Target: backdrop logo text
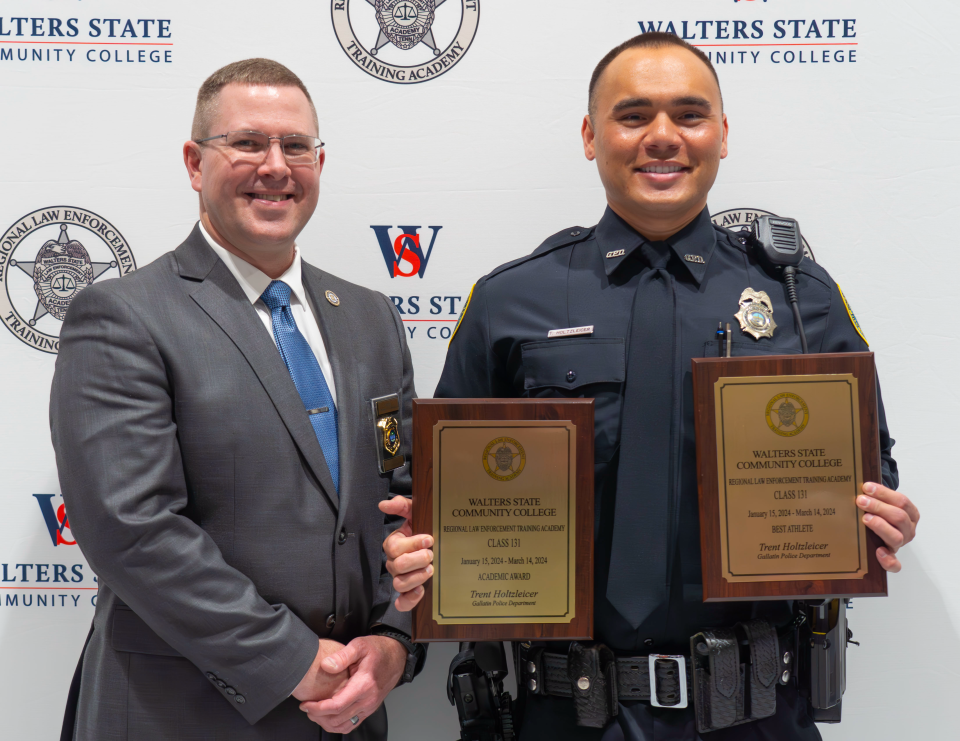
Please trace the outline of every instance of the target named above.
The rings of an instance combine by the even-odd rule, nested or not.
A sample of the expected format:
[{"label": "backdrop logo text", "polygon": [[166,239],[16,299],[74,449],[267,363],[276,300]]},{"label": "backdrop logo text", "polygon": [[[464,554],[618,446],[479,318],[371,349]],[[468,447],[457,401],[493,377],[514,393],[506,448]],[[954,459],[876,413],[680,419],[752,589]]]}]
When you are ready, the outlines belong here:
[{"label": "backdrop logo text", "polygon": [[370,75],[384,81],[399,84],[414,84],[430,80],[448,71],[460,61],[469,48],[477,31],[481,0],[332,0],[331,8],[334,30],[343,49],[352,62]]}]

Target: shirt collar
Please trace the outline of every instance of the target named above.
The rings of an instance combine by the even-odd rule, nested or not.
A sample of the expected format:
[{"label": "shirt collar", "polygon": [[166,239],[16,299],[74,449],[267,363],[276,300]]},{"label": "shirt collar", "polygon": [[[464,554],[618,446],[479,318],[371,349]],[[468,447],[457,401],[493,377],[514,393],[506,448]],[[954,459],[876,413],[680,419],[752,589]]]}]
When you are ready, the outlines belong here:
[{"label": "shirt collar", "polygon": [[[240,257],[228,251],[212,239],[201,223],[197,224],[206,241],[224,263],[239,284],[251,304],[255,304],[273,279]],[[302,269],[299,249],[295,244],[295,252],[292,264],[278,279],[288,285],[291,290],[291,301],[295,300],[305,306],[307,305],[302,279]]]},{"label": "shirt collar", "polygon": [[[680,231],[666,240],[698,285],[702,282],[711,256],[716,245],[716,232],[710,220],[708,209],[705,208],[694,220]],[[607,276],[611,275],[647,240],[634,229],[608,206],[595,231],[596,240]]]}]

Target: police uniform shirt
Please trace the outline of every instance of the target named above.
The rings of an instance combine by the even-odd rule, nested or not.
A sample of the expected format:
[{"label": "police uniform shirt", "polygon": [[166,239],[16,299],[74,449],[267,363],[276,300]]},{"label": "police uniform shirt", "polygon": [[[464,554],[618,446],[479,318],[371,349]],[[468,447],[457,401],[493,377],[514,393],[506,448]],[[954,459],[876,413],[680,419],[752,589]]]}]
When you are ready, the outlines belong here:
[{"label": "police uniform shirt", "polygon": [[[452,339],[435,397],[542,397],[595,398],[595,639],[621,652],[689,653],[689,637],[704,627],[729,626],[756,616],[780,625],[792,618],[789,602],[702,603],[702,588],[691,357],[718,356],[717,322],[730,323],[733,329],[732,356],[801,353],[801,345],[783,284],[763,269],[736,234],[712,225],[706,208],[694,221],[667,241],[672,251],[667,268],[674,280],[675,324],[659,328],[663,333],[675,333],[680,345],[677,388],[670,421],[648,420],[665,434],[678,429],[670,479],[670,546],[662,556],[669,583],[667,600],[634,630],[607,599],[607,575],[618,566],[610,558],[616,496],[621,418],[632,410],[622,409],[633,301],[639,279],[649,268],[638,250],[645,239],[609,208],[595,228],[570,228],[552,237],[530,255],[500,267],[477,282]],[[801,311],[810,353],[863,351],[868,346],[854,325],[837,285],[819,265],[805,258],[798,270],[797,284]],[[749,287],[769,294],[777,326],[772,338],[755,339],[741,332],[735,317],[742,291]],[[897,474],[881,400],[879,417],[884,485],[896,487]],[[547,339],[549,330],[594,325],[592,335]],[[649,388],[649,393],[670,393],[670,389]]]}]

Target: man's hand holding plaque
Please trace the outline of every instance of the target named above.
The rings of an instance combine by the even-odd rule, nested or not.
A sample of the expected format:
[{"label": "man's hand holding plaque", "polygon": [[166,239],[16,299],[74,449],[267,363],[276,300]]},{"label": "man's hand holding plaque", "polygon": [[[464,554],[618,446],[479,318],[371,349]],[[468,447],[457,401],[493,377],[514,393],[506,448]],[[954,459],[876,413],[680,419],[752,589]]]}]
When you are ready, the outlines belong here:
[{"label": "man's hand holding plaque", "polygon": [[900,571],[902,566],[896,555],[899,549],[914,539],[920,516],[918,509],[906,495],[873,482],[866,482],[862,488],[863,494],[857,498],[857,506],[866,513],[863,517],[864,524],[884,540],[887,547],[879,547],[876,552],[878,562],[886,571],[896,573]]},{"label": "man's hand holding plaque", "polygon": [[404,524],[385,539],[383,546],[387,559],[386,568],[393,577],[393,587],[400,594],[395,602],[396,608],[403,612],[411,611],[424,595],[423,585],[433,574],[433,537],[428,535],[413,535],[411,525],[413,506],[412,500],[402,496],[396,496],[380,503],[379,508],[383,513],[405,518]]}]

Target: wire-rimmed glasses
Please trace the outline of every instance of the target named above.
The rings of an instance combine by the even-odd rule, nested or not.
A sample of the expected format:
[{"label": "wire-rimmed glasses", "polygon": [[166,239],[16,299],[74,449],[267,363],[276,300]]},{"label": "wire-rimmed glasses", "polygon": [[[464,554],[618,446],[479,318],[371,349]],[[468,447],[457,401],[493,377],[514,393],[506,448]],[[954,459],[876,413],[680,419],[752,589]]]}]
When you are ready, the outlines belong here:
[{"label": "wire-rimmed glasses", "polygon": [[223,134],[193,141],[200,145],[222,138],[225,146],[236,160],[260,163],[266,158],[273,139],[279,141],[286,163],[293,165],[307,165],[316,163],[319,158],[319,150],[325,145],[319,138],[300,134],[293,134],[280,137],[271,137],[261,132],[253,131],[231,131]]}]

